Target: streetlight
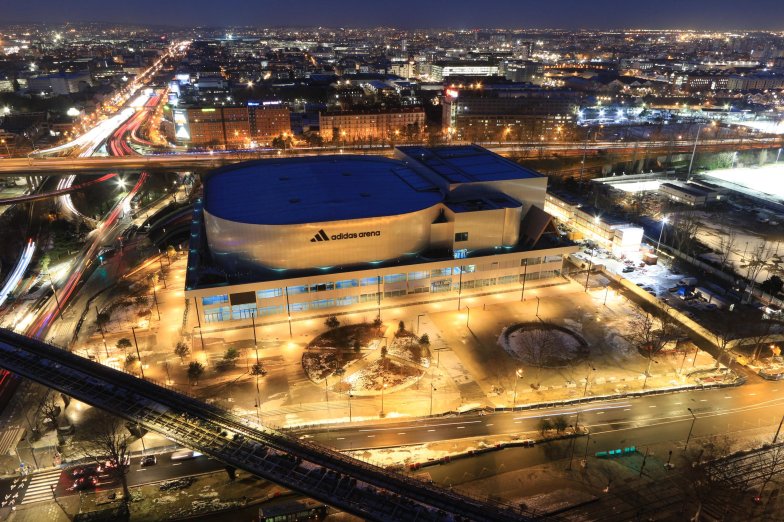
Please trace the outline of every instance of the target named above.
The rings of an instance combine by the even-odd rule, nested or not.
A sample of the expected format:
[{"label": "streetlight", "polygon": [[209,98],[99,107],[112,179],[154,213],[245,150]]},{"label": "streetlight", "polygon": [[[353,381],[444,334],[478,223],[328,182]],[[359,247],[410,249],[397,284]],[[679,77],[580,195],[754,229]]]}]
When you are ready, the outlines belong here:
[{"label": "streetlight", "polygon": [[523,377],[524,373],[524,371],[522,368],[518,368],[515,372],[516,377],[515,382],[513,396],[513,401],[512,408],[514,411],[515,405],[516,407],[517,388],[519,380]]},{"label": "streetlight", "polygon": [[589,364],[589,369],[586,374],[586,380],[584,390],[584,398],[587,394],[587,391],[590,380],[590,372],[593,371],[597,371],[594,367]]},{"label": "streetlight", "polygon": [[194,326],[193,329],[198,329],[200,334],[201,347],[203,352],[205,351],[205,345],[202,332],[201,326]]},{"label": "streetlight", "polygon": [[420,318],[426,315],[427,314],[419,314],[417,317],[417,327],[416,332],[418,336],[419,334]]},{"label": "streetlight", "polygon": [[135,332],[135,327],[131,327],[133,337],[136,350],[138,359],[140,364],[140,371],[142,379],[145,379],[143,368],[142,360],[141,358],[137,340]]},{"label": "streetlight", "polygon": [[466,306],[467,311],[466,318],[466,327],[470,329],[469,325],[470,315],[470,307]]},{"label": "streetlight", "polygon": [[[695,139],[694,145],[692,153],[690,160],[687,174],[687,178],[691,176],[692,168],[695,157],[698,144],[699,137],[702,130],[706,125],[700,125],[698,129]],[[715,126],[715,122],[712,122],[711,125]]]},{"label": "streetlight", "polygon": [[657,252],[661,253],[660,252],[660,249],[661,241],[663,233],[665,226],[668,222],[668,217],[664,216],[661,221],[661,226],[660,233],[657,244]]},{"label": "streetlight", "polygon": [[50,284],[56,303],[59,314],[60,319],[63,320],[63,311],[61,307],[59,299],[57,295],[55,287],[52,280],[51,275],[48,271],[46,274],[49,280]]},{"label": "streetlight", "polygon": [[387,386],[386,382],[382,385],[381,396],[381,408],[380,417],[384,417],[385,416],[384,409],[384,392]]},{"label": "streetlight", "polygon": [[694,413],[691,408],[687,408],[687,409],[692,416],[693,418],[688,435],[686,441],[684,449],[685,452],[686,450],[692,434],[694,425],[696,421],[696,417]]}]

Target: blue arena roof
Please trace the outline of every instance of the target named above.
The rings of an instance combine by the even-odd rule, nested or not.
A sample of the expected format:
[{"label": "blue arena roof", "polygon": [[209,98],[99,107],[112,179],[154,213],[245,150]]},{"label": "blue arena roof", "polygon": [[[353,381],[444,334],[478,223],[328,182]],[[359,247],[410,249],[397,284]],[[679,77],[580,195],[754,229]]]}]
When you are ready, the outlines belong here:
[{"label": "blue arena roof", "polygon": [[472,145],[452,146],[437,147],[407,146],[399,147],[399,150],[411,159],[433,170],[451,184],[510,180],[515,179],[537,178],[543,175],[478,146]]},{"label": "blue arena roof", "polygon": [[340,156],[294,158],[248,162],[219,169],[208,175],[205,181],[205,210],[212,215],[230,221],[251,224],[284,225],[369,218],[409,213],[433,206],[443,200],[443,195],[433,183],[400,161],[374,157],[342,155]]}]

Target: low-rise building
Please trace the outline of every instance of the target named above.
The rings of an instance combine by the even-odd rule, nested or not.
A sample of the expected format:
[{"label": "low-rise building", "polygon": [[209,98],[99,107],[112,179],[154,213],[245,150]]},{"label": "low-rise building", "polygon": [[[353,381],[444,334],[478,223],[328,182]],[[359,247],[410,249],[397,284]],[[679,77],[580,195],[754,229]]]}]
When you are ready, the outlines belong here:
[{"label": "low-rise building", "polygon": [[372,140],[381,141],[387,140],[400,141],[407,139],[415,140],[420,138],[425,129],[425,113],[421,107],[378,110],[354,110],[334,112],[321,112],[319,118],[321,136],[326,143],[331,141],[349,143]]}]

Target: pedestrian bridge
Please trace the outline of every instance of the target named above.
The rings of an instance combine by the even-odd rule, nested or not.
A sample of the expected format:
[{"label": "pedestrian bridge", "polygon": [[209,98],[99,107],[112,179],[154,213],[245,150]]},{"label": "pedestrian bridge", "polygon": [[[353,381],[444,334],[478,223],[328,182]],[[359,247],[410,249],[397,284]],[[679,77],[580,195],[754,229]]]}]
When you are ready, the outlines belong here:
[{"label": "pedestrian bridge", "polygon": [[218,408],[159,384],[144,380],[89,360],[47,343],[4,329],[0,329],[0,367],[133,422],[183,445],[208,455],[224,463],[368,520],[383,521],[462,521],[497,522],[531,520],[526,514],[510,506],[477,499],[354,459],[341,453],[290,435],[285,432],[258,425]]}]

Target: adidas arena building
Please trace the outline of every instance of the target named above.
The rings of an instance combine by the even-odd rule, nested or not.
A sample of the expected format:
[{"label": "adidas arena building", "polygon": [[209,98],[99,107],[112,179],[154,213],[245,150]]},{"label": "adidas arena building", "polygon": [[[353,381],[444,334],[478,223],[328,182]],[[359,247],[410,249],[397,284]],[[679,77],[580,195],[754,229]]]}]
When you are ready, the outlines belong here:
[{"label": "adidas arena building", "polygon": [[560,277],[564,258],[578,248],[558,235],[550,216],[543,211],[548,178],[477,146],[427,147],[397,147],[393,158],[341,155],[251,161],[218,169],[205,176],[203,197],[194,206],[185,296],[192,300],[202,324],[258,318],[264,323],[364,311],[379,313],[385,308],[432,302],[456,301],[469,296],[495,294],[517,299],[526,280]]}]

